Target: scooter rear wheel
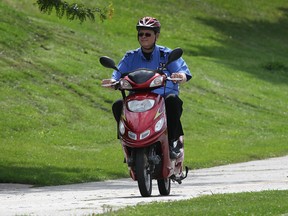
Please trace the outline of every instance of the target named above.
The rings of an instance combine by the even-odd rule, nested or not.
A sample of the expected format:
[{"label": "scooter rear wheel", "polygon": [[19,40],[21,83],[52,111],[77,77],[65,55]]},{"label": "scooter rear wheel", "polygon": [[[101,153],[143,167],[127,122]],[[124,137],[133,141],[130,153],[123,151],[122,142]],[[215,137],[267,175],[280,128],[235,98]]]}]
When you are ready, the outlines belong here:
[{"label": "scooter rear wheel", "polygon": [[137,149],[135,165],[136,174],[138,185],[140,192],[143,197],[147,197],[151,196],[152,190],[152,180],[151,176],[150,171],[147,154],[146,155],[145,149],[139,149],[138,151]]},{"label": "scooter rear wheel", "polygon": [[164,179],[158,179],[157,181],[158,185],[159,193],[164,196],[168,196],[170,194],[171,184],[171,180],[170,178],[166,178]]}]

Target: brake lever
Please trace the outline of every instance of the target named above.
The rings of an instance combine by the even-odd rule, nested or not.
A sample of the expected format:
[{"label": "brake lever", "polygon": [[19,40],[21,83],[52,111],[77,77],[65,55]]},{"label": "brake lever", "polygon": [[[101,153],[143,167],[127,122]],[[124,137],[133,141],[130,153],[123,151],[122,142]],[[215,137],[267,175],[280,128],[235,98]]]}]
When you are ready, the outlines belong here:
[{"label": "brake lever", "polygon": [[114,87],[116,90],[118,88],[118,84],[121,82],[118,81],[113,82],[108,84],[103,84],[100,86],[105,87]]}]

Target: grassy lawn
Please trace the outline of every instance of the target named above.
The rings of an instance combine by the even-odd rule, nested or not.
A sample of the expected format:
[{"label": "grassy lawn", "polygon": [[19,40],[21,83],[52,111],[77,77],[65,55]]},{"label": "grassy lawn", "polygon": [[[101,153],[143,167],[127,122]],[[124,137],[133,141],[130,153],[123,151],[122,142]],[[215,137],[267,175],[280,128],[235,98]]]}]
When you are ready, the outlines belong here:
[{"label": "grassy lawn", "polygon": [[[81,23],[57,18],[54,13],[50,15],[42,14],[32,0],[2,0],[0,4],[0,172],[0,183],[21,183],[37,185],[54,185],[104,180],[128,176],[126,164],[122,164],[123,156],[119,142],[116,138],[116,128],[111,111],[112,102],[119,98],[120,93],[100,88],[101,79],[110,77],[111,71],[100,66],[98,59],[104,55],[111,56],[117,63],[127,51],[138,47],[135,28],[138,18],[147,15],[155,16],[161,21],[162,29],[159,44],[172,48],[181,47],[184,51],[184,58],[188,64],[193,75],[193,79],[181,87],[181,97],[184,102],[184,111],[182,119],[185,133],[185,165],[193,169],[278,156],[288,155],[288,111],[288,62],[288,2],[283,0],[241,0],[237,1],[217,0],[190,1],[154,0],[139,1],[125,0],[121,1],[111,0],[115,10],[112,20]],[[205,196],[185,201],[147,205],[141,205],[105,215],[145,215],[148,211],[152,215],[200,215],[288,215],[287,191],[266,191],[264,192]],[[102,0],[93,1],[83,0],[84,4],[91,7],[106,6],[106,1]]]},{"label": "grassy lawn", "polygon": [[[128,0],[120,1],[112,0],[115,11],[113,18],[104,22],[87,22],[81,23],[57,18],[54,13],[50,15],[42,14],[32,0],[11,1],[3,0],[0,4],[0,120],[0,182],[26,183],[37,185],[53,185],[104,180],[128,176],[126,164],[122,164],[123,156],[119,142],[116,138],[116,127],[111,111],[112,102],[120,97],[120,93],[101,88],[100,83],[102,79],[110,77],[111,70],[101,67],[98,60],[100,56],[107,55],[119,61],[126,51],[138,47],[135,26],[138,18],[147,14],[160,18],[162,29],[159,44],[173,48],[182,46],[185,58],[194,77],[191,81],[181,86],[181,97],[184,102],[184,111],[182,119],[185,133],[185,165],[193,169],[284,155],[288,154],[288,126],[287,122],[288,92],[288,36],[287,2],[282,0],[274,1],[252,1],[247,0],[235,1],[214,0],[196,1],[155,1],[149,0],[142,2]],[[95,7],[108,4],[103,0],[95,1],[82,0],[86,5]]]},{"label": "grassy lawn", "polygon": [[265,192],[250,193],[228,194],[221,195],[203,196],[189,200],[165,203],[166,202],[160,203],[138,205],[134,207],[128,207],[111,213],[111,211],[101,215],[109,216],[116,215],[118,216],[151,215],[163,216],[168,215],[178,215],[189,216],[193,215],[198,216],[207,215],[211,216],[229,215],[233,216],[248,215],[258,216],[279,215],[287,215],[288,211],[288,205],[287,201],[288,197],[288,191],[263,191]]}]

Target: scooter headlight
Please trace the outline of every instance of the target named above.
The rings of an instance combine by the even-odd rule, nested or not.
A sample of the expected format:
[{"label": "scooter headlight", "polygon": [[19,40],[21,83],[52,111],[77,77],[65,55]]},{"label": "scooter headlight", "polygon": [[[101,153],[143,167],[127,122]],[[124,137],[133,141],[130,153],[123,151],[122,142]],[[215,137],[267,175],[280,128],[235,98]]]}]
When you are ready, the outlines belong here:
[{"label": "scooter headlight", "polygon": [[121,135],[124,135],[125,131],[125,127],[123,122],[121,120],[119,123],[119,131]]},{"label": "scooter headlight", "polygon": [[128,102],[128,107],[130,111],[135,112],[142,112],[146,111],[150,109],[154,106],[155,102],[155,100],[151,99],[145,99],[143,100],[132,100]]},{"label": "scooter headlight", "polygon": [[163,117],[156,123],[155,128],[155,132],[157,132],[161,130],[163,126],[165,121],[164,117]]},{"label": "scooter headlight", "polygon": [[121,80],[120,81],[120,85],[121,89],[128,90],[132,89],[132,87],[130,83],[128,83],[130,82],[124,79],[123,79]]},{"label": "scooter headlight", "polygon": [[156,87],[164,85],[163,84],[163,78],[164,80],[163,76],[159,76],[157,77],[150,83],[150,87]]}]

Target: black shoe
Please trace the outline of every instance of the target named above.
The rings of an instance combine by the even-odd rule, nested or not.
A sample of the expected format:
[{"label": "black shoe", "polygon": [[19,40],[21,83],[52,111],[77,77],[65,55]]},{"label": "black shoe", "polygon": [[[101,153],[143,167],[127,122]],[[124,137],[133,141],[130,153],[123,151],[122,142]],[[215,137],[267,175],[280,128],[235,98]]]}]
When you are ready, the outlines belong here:
[{"label": "black shoe", "polygon": [[184,148],[183,147],[183,143],[181,141],[177,140],[177,142],[176,147],[174,144],[175,147],[172,149],[176,152],[180,152],[180,149]]},{"label": "black shoe", "polygon": [[175,159],[179,158],[181,154],[179,150],[179,152],[174,151],[170,149],[170,159]]},{"label": "black shoe", "polygon": [[170,149],[170,158],[172,159],[176,159],[180,157],[181,156],[181,152],[180,149],[183,148],[183,143],[178,140],[176,141],[172,143],[171,142]]}]

